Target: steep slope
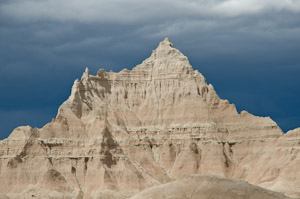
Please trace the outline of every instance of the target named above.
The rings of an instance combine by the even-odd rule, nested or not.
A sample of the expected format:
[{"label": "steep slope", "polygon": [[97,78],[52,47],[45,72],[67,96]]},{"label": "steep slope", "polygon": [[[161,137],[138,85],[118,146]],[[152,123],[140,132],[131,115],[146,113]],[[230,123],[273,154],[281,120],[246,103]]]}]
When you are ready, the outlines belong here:
[{"label": "steep slope", "polygon": [[95,198],[112,190],[126,197],[147,188],[181,178],[185,174],[213,174],[245,180],[261,186],[293,195],[299,195],[300,176],[289,173],[288,165],[294,173],[298,171],[296,166],[300,157],[298,150],[300,143],[296,141],[300,134],[290,133],[285,136],[275,122],[268,117],[256,117],[243,110],[240,115],[233,104],[219,98],[212,85],[208,84],[202,74],[192,68],[187,58],[173,46],[169,39],[164,39],[150,57],[130,71],[125,69],[117,73],[100,69],[96,76],[90,75],[87,68],[80,80],[75,81],[69,98],[60,106],[56,118],[39,130],[28,127],[20,127],[14,130],[8,138],[0,142],[0,176],[1,182],[0,191],[11,197],[18,198],[20,193],[27,197],[34,195],[45,198],[69,198]]}]

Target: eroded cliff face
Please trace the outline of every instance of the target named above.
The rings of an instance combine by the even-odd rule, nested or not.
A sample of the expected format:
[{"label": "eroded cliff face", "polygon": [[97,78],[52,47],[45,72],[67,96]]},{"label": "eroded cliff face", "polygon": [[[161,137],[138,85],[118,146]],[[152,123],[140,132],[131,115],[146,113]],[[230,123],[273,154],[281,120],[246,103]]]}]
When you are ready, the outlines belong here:
[{"label": "eroded cliff face", "polygon": [[215,174],[230,178],[235,178],[291,195],[300,196],[300,175],[298,175],[300,136],[299,129],[284,135],[276,123],[268,117],[256,117],[243,110],[240,115],[233,104],[219,98],[212,85],[208,84],[202,74],[192,68],[186,56],[176,49],[169,40],[165,38],[152,53],[150,57],[130,71],[125,69],[117,73],[100,69],[96,76],[90,75],[87,68],[80,80],[75,81],[69,98],[59,108],[57,117],[40,129],[33,129],[29,127],[17,127],[8,138],[0,142],[0,177],[1,181],[0,192],[14,198],[25,197],[64,198],[95,198],[111,194],[118,198],[125,198],[147,188],[179,179],[185,174]]}]

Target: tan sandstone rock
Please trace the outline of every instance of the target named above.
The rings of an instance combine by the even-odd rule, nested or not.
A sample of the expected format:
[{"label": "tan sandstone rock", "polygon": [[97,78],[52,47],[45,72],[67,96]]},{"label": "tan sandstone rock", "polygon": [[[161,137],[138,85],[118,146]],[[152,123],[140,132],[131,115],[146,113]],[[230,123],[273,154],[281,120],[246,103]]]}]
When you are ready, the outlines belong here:
[{"label": "tan sandstone rock", "polygon": [[150,57],[131,70],[125,69],[117,73],[100,69],[95,77],[86,69],[80,80],[75,80],[70,96],[59,108],[56,118],[39,130],[28,127],[17,127],[7,139],[0,141],[0,191],[12,198],[32,197],[53,198],[102,198],[111,193],[111,197],[126,198],[147,188],[179,179],[186,174],[215,174],[226,177],[245,180],[250,183],[294,196],[300,196],[300,178],[298,166],[300,162],[299,145],[300,133],[289,132],[285,135],[274,121],[268,117],[257,117],[243,110],[240,115],[233,104],[219,98],[213,86],[208,84],[201,73],[193,69],[186,57],[166,38],[152,53]]}]

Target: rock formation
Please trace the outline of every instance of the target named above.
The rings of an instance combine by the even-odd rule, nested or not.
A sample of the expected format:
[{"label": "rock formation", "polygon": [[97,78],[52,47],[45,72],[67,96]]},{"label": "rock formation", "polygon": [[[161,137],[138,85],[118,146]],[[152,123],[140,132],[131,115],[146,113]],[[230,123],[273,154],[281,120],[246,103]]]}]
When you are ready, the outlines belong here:
[{"label": "rock formation", "polygon": [[166,37],[152,53],[150,57],[131,70],[125,69],[117,73],[100,69],[96,76],[90,75],[87,68],[80,80],[75,80],[70,96],[59,108],[57,117],[40,129],[28,127],[17,127],[7,139],[0,141],[0,192],[11,198],[79,198],[127,198],[147,188],[177,180],[188,174],[213,174],[229,178],[240,179],[256,185],[294,197],[300,197],[300,177],[299,173],[300,155],[300,129],[284,134],[275,122],[268,117],[258,117],[244,111],[239,114],[233,104],[219,98],[212,85],[207,83],[202,74],[192,68],[186,56],[174,47]]}]

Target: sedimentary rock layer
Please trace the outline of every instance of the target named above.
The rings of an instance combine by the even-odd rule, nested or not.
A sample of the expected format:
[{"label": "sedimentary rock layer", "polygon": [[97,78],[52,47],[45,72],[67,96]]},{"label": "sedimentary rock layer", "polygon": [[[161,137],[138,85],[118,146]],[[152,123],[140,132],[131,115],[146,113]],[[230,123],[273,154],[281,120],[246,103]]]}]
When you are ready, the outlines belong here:
[{"label": "sedimentary rock layer", "polygon": [[212,85],[208,84],[201,73],[193,69],[188,60],[169,40],[165,38],[152,53],[150,57],[131,70],[125,69],[117,73],[100,69],[95,76],[86,69],[80,80],[75,80],[70,96],[59,108],[56,118],[42,128],[20,127],[16,128],[7,139],[0,141],[0,166],[1,192],[12,198],[26,197],[60,198],[96,198],[103,194],[121,194],[117,197],[128,197],[147,188],[180,179],[184,174],[216,174],[221,176],[245,180],[253,184],[294,196],[300,196],[300,175],[296,174],[299,170],[300,157],[299,153],[300,135],[297,130],[284,134],[275,122],[268,117],[257,117],[245,111],[238,113],[234,105],[225,100],[220,99]]}]

